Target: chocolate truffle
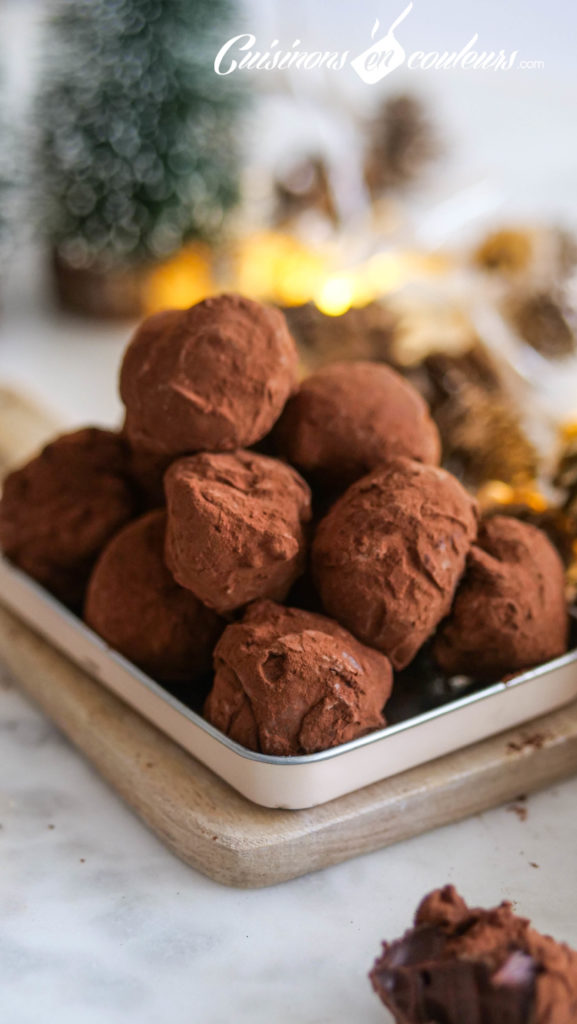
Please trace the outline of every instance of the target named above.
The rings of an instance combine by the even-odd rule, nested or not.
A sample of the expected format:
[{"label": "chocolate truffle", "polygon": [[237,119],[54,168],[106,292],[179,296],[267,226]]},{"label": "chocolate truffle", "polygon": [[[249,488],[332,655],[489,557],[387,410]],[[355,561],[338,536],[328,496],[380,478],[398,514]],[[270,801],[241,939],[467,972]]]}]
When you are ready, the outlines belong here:
[{"label": "chocolate truffle", "polygon": [[206,608],[193,594],[176,584],[164,563],[166,516],[164,510],[155,510],[126,525],[109,543],[101,555],[93,571],[88,587],[85,608],[85,620],[108,644],[154,678],[161,681],[194,681],[210,670],[212,652],[224,624],[215,613]]},{"label": "chocolate truffle", "polygon": [[128,466],[129,475],[138,499],[140,510],[146,511],[165,506],[164,475],[169,466],[174,460],[173,456],[162,454],[140,446],[129,445]]},{"label": "chocolate truffle", "polygon": [[577,1018],[577,952],[535,931],[527,920],[514,916],[510,902],[493,909],[469,908],[451,885],[426,897],[417,911],[414,926],[398,941],[383,944],[383,952],[370,974],[373,987],[398,1024],[430,1024],[435,1020],[446,1024],[573,1024]]},{"label": "chocolate truffle", "polygon": [[250,749],[271,755],[288,756],[312,753],[347,742],[385,725],[382,709],[391,692],[392,674],[388,658],[364,646],[337,624],[326,617],[264,601],[250,607],[241,623],[227,626],[214,652],[215,673],[214,684],[205,704],[205,715],[210,722],[235,741]]},{"label": "chocolate truffle", "polygon": [[120,376],[120,393],[126,408],[126,430],[132,443],[174,456],[199,451],[229,451],[252,444],[265,436],[277,419],[296,384],[297,354],[295,345],[280,311],[235,295],[223,295],[203,301],[187,310],[173,310],[160,313],[146,319],[137,330],[125,353]]},{"label": "chocolate truffle", "polygon": [[433,647],[434,656],[441,669],[448,674],[476,674],[480,676],[494,676],[529,668],[561,655],[568,649],[568,616],[564,590],[564,572],[561,558],[544,533],[536,527],[507,516],[494,516],[481,525],[477,542],[469,553],[467,570],[457,594],[450,616],[442,625]]},{"label": "chocolate truffle", "polygon": [[405,667],[449,611],[458,582],[464,570],[466,557],[477,531],[476,504],[453,476],[444,470],[399,457],[352,485],[336,503],[319,526],[312,549],[313,573],[325,610],[363,641],[387,654],[395,668]]},{"label": "chocolate truffle", "polygon": [[18,566],[66,603],[75,604],[81,600],[90,571],[103,546],[134,513],[134,498],[127,479],[127,454],[125,442],[118,434],[92,427],[88,427],[60,437],[45,447],[39,455],[5,479],[0,507],[0,545],[7,556]]},{"label": "chocolate truffle", "polygon": [[304,571],[306,551],[305,525],[310,518],[310,493],[306,484],[292,468],[276,460],[247,451],[238,451],[233,454],[202,454],[178,460],[170,467],[165,476],[168,516],[166,557],[168,565],[178,583],[192,591],[206,604],[221,613],[230,612],[258,598],[265,597],[282,600],[295,580]]},{"label": "chocolate truffle", "polygon": [[318,371],[302,383],[299,390],[288,402],[275,430],[277,451],[317,483],[342,489],[393,457],[406,456],[425,463],[436,464],[440,461],[440,442],[438,432],[422,397],[410,383],[385,364],[371,362],[343,362],[330,365]]}]

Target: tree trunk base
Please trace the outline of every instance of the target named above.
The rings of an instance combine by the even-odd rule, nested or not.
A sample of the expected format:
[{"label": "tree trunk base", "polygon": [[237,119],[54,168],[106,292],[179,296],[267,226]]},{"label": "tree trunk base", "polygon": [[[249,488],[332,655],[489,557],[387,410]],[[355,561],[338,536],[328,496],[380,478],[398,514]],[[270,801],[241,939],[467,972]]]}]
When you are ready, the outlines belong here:
[{"label": "tree trunk base", "polygon": [[56,251],[52,253],[52,273],[56,299],[60,309],[79,315],[95,319],[113,320],[136,319],[143,315],[145,286],[147,275],[147,268],[133,268],[102,271],[97,268],[76,268],[69,265]]}]

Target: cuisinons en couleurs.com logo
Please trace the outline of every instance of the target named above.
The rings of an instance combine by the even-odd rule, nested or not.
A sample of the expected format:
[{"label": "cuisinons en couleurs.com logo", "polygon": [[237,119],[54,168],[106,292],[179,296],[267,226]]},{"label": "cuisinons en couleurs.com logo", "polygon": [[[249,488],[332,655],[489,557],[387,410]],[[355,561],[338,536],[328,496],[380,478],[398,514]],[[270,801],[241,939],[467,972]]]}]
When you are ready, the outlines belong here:
[{"label": "cuisinons en couleurs.com logo", "polygon": [[296,38],[290,46],[283,48],[279,39],[273,39],[266,49],[259,49],[254,33],[243,33],[228,40],[219,50],[214,61],[214,70],[220,77],[243,71],[279,71],[296,70],[305,72],[320,69],[333,72],[350,67],[366,85],[374,85],[403,65],[410,70],[442,71],[459,70],[484,71],[503,71],[544,68],[544,62],[540,60],[519,60],[519,51],[487,50],[479,48],[479,34],[474,32],[461,49],[448,51],[419,49],[407,54],[396,33],[413,9],[412,1],[398,16],[385,33],[381,35],[380,20],[376,20],[372,29],[370,45],[356,56],[349,50],[340,51],[327,49],[306,50],[302,48],[302,41]]}]

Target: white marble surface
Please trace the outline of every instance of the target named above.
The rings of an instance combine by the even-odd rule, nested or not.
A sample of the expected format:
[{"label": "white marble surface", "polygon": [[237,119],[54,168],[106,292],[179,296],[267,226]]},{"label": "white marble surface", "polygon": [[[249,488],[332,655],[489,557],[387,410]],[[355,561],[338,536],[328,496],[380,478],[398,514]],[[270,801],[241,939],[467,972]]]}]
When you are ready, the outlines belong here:
[{"label": "white marble surface", "polygon": [[[558,785],[526,801],[526,821],[505,807],[403,844],[272,889],[242,892],[223,888],[178,862],[142,825],[59,734],[6,680],[0,683],[0,1022],[9,1024],[213,1024],[385,1024],[387,1016],[370,990],[366,974],[383,938],[396,936],[407,926],[420,896],[435,886],[454,881],[469,901],[489,905],[508,897],[543,930],[577,945],[577,779]],[[0,325],[0,378],[24,387],[51,407],[68,427],[86,421],[113,425],[121,415],[115,387],[115,368],[129,327],[105,328],[51,315],[32,280],[38,277],[28,252],[2,289],[4,307]],[[544,188],[543,193],[559,196],[559,190]]]},{"label": "white marble surface", "polygon": [[[360,859],[272,889],[242,892],[223,888],[178,862],[139,822],[57,732],[6,680],[0,691],[0,1021],[4,1024],[167,1024],[341,1024],[385,1022],[387,1016],[371,991],[365,975],[379,948],[380,938],[396,936],[407,926],[420,896],[435,886],[454,881],[469,900],[487,905],[508,897],[542,929],[577,945],[577,779],[528,799],[526,820],[503,808]],[[119,414],[113,370],[128,329],[105,330],[70,320],[55,319],[10,291],[0,326],[0,375],[28,388],[70,425],[89,420],[113,423]]]},{"label": "white marble surface", "polygon": [[506,807],[351,862],[268,890],[237,891],[218,886],[177,861],[136,819],[61,736],[5,679],[0,692],[0,1020],[6,1024],[37,1024],[41,1020],[70,1024],[271,1024],[347,1024],[388,1020],[365,979],[367,969],[378,952],[380,939],[403,931],[421,894],[435,886],[453,881],[471,901],[488,904],[508,897],[541,928],[577,945],[576,779],[528,799],[526,821]]}]

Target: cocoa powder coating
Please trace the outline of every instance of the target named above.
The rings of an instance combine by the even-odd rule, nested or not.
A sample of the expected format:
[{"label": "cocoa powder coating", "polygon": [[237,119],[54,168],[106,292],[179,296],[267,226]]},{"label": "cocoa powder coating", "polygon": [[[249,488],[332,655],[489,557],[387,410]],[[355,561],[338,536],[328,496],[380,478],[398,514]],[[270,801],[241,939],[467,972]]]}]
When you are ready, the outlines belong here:
[{"label": "cocoa powder coating", "polygon": [[457,585],[464,570],[466,558],[477,531],[477,504],[453,476],[442,469],[399,457],[351,486],[332,508],[318,527],[312,550],[313,573],[325,610],[361,640],[386,654],[396,669],[406,666],[449,611]]},{"label": "cocoa powder coating", "polygon": [[155,510],[126,525],[110,542],[100,556],[89,582],[85,606],[85,620],[108,644],[154,678],[161,681],[194,681],[210,670],[213,648],[225,624],[207,608],[189,591],[177,585],[164,563],[166,516],[164,510]]},{"label": "cocoa powder coating", "polygon": [[177,582],[192,591],[206,604],[221,613],[230,612],[256,599],[267,597],[281,601],[304,570],[307,544],[306,527],[311,515],[309,488],[294,469],[278,461],[249,451],[238,451],[233,454],[202,454],[178,460],[170,467],[165,477],[168,517],[166,561]]},{"label": "cocoa powder coating", "polygon": [[187,310],[172,310],[152,315],[140,325],[126,351],[120,372],[120,393],[126,408],[126,429],[132,444],[174,456],[199,451],[230,451],[256,443],[267,434],[279,416],[287,399],[296,386],[297,352],[282,312],[236,295],[221,295],[201,302]]},{"label": "cocoa powder coating", "polygon": [[205,715],[210,722],[235,741],[255,751],[280,756],[308,754],[344,743],[384,726],[383,707],[391,692],[392,674],[390,663],[383,655],[366,647],[340,626],[326,617],[264,601],[250,606],[242,622],[227,626],[214,652],[215,673],[214,684],[205,704]]},{"label": "cocoa powder coating", "polygon": [[513,672],[543,663],[564,653],[568,644],[568,619],[564,588],[564,570],[560,556],[544,533],[538,528],[508,516],[494,516],[481,525],[478,539],[468,555],[467,570],[459,589],[449,618],[442,625],[434,644],[434,656],[441,669],[448,674],[472,673],[490,676]]},{"label": "cocoa powder coating", "polygon": [[8,558],[65,603],[74,605],[81,601],[87,580],[95,560],[106,543],[135,512],[135,499],[128,481],[126,444],[119,434],[93,427],[88,427],[57,438],[24,466],[10,473],[4,481],[0,510],[0,545]]},{"label": "cocoa powder coating", "polygon": [[342,489],[383,463],[397,456],[406,456],[425,463],[439,464],[441,452],[439,434],[422,397],[408,381],[384,364],[369,362],[332,363],[304,380],[296,394],[290,398],[274,431],[277,451],[306,475],[323,486]]}]

